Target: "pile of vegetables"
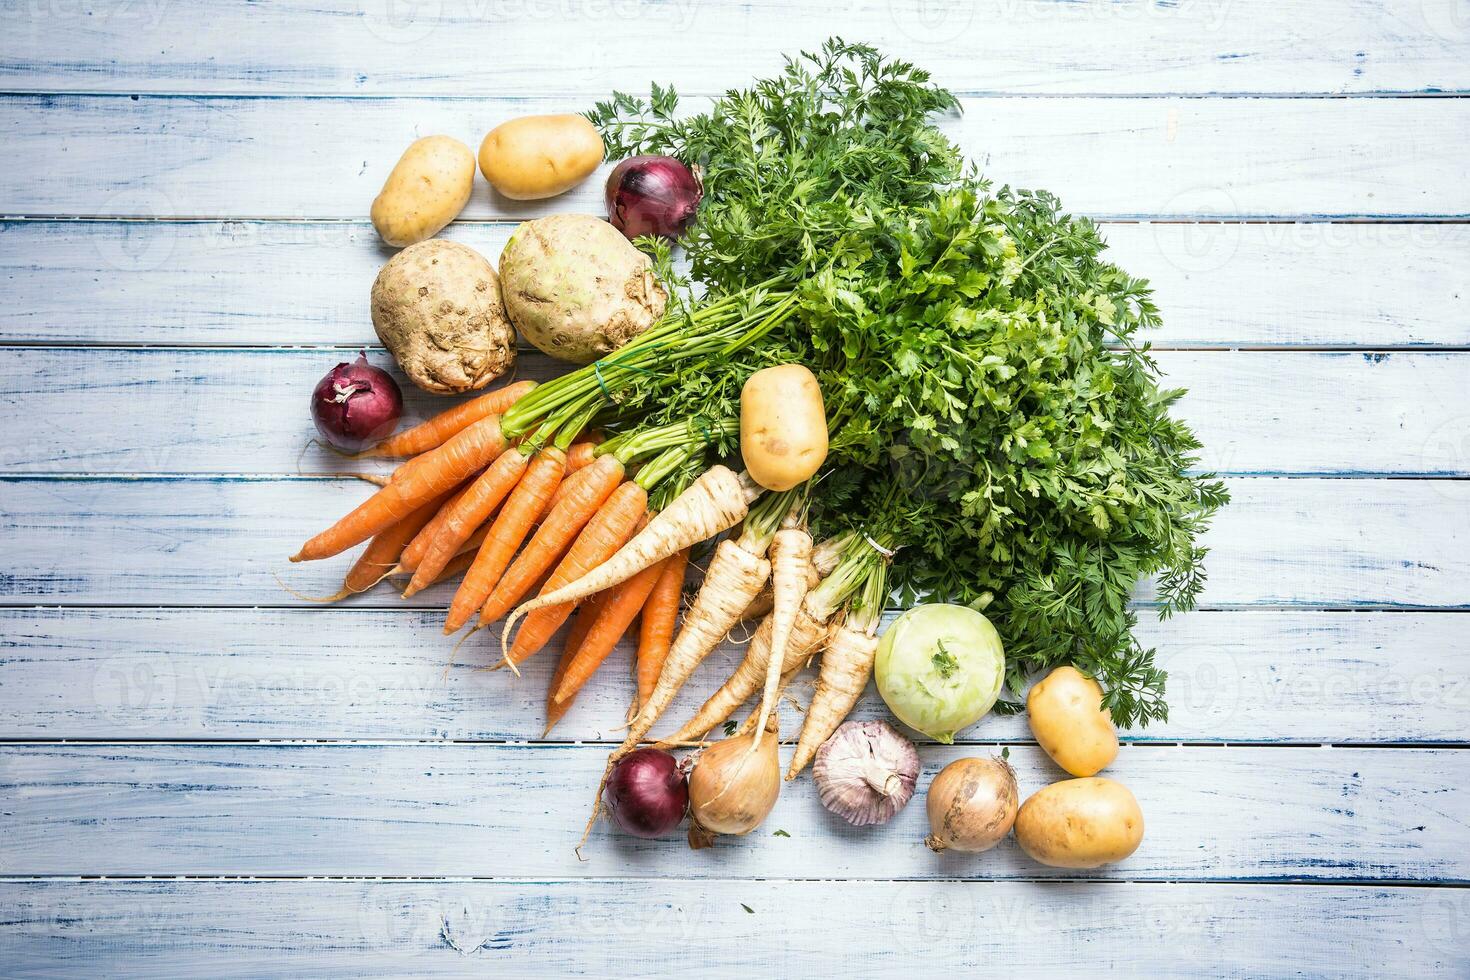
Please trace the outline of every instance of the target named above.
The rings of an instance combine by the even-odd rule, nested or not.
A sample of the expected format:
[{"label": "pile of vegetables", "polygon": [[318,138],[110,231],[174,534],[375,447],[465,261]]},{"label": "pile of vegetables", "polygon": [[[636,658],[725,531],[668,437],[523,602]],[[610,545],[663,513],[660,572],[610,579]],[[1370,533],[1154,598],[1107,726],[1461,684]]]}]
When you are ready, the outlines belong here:
[{"label": "pile of vegetables", "polygon": [[[471,391],[510,369],[515,331],[545,352],[583,366],[541,385],[508,385],[455,407],[369,452],[407,459],[373,497],[302,547],[292,561],[323,559],[369,540],[343,592],[409,573],[407,594],[464,573],[446,616],[445,632],[494,625],[491,655],[514,673],[570,620],[570,635],[547,695],[547,731],[637,621],[636,697],[626,739],[611,755],[597,797],[629,834],[668,833],[690,806],[692,844],[752,830],[773,808],[781,785],[776,703],[813,658],[821,666],[785,779],[796,779],[815,758],[822,803],[855,824],[887,821],[913,796],[919,768],[912,744],[888,724],[842,725],[876,670],[879,691],[900,722],[944,743],[992,710],[1017,711],[1031,677],[1030,715],[1042,747],[1076,779],[1049,787],[1022,804],[1004,760],[960,760],[938,776],[928,798],[934,849],[982,851],[1012,831],[1035,859],[1077,868],[1132,853],[1143,828],[1128,790],[1096,775],[1117,753],[1116,729],[1167,717],[1163,673],[1134,639],[1130,595],[1140,579],[1154,575],[1162,616],[1191,607],[1204,581],[1198,536],[1227,497],[1219,481],[1192,474],[1198,442],[1168,411],[1182,392],[1163,389],[1142,333],[1159,319],[1146,284],[1106,261],[1099,231],[1046,193],[994,186],[971,170],[933,121],[959,104],[920,69],[837,39],[750,89],[728,93],[700,115],[680,116],[675,92],[655,86],[648,100],[619,94],[584,117],[530,117],[493,129],[480,148],[479,167],[499,193],[519,199],[556,195],[592,173],[607,153],[621,160],[605,187],[610,221],[565,214],[524,223],[494,269],[468,249],[428,239],[464,207],[467,148],[453,141],[410,146],[372,210],[385,241],[414,243],[385,267],[373,292],[374,323],[408,375],[429,390]],[[758,621],[742,662],[693,715],[646,747],[654,727],[708,654],[743,620]],[[680,620],[681,589],[691,553],[714,542],[702,584]],[[724,724],[727,738],[703,749],[689,777],[665,750],[702,741]],[[894,600],[913,607],[879,638],[880,615]]]}]

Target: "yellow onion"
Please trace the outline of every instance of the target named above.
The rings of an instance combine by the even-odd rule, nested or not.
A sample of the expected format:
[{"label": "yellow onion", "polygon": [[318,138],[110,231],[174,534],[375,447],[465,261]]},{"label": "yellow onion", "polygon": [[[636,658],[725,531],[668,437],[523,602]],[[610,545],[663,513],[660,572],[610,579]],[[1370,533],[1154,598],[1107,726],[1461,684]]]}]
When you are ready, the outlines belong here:
[{"label": "yellow onion", "polygon": [[931,831],[925,842],[935,852],[950,850],[975,853],[990,849],[1008,834],[1016,820],[1018,808],[1018,791],[1014,774],[1007,762],[997,758],[964,758],[951,763],[936,776],[928,789],[926,805]]},{"label": "yellow onion", "polygon": [[710,846],[713,834],[744,835],[755,829],[771,813],[779,794],[781,780],[776,720],[773,715],[767,726],[768,737],[761,738],[757,747],[754,733],[725,739],[710,746],[701,753],[689,778],[691,825],[689,839],[692,847]]}]

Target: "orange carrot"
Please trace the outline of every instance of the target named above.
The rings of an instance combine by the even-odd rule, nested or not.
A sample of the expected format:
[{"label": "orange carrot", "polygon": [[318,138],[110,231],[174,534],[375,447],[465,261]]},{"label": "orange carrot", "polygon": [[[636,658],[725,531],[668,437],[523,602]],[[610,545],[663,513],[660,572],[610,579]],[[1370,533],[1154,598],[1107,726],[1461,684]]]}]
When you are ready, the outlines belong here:
[{"label": "orange carrot", "polygon": [[543,733],[543,739],[569,710],[576,695],[558,702],[554,697],[569,666],[577,656],[589,630],[597,618],[603,597],[601,593],[591,598],[577,611],[566,639],[563,654],[554,673],[547,691],[546,704],[547,723]]},{"label": "orange carrot", "polygon": [[520,601],[531,584],[546,570],[553,566],[622,481],[624,466],[616,456],[610,454],[598,458],[597,462],[583,470],[576,492],[565,495],[542,523],[526,547],[510,566],[496,585],[481,610],[481,624],[486,625],[505,615]]},{"label": "orange carrot", "polygon": [[456,503],[468,490],[472,484],[468,482],[440,499],[444,501],[432,517],[414,537],[401,554],[398,565],[398,571],[413,573],[417,569],[439,530],[452,512]]},{"label": "orange carrot", "polygon": [[647,702],[652,692],[671,646],[682,598],[682,593],[689,555],[687,548],[660,563],[658,580],[643,607],[636,662],[637,682],[637,701],[640,708]]},{"label": "orange carrot", "polygon": [[529,460],[518,447],[512,447],[495,460],[450,506],[448,514],[435,534],[403,595],[408,598],[428,585],[457,553],[462,543],[484,524],[512,491],[526,471]]},{"label": "orange carrot", "polygon": [[[570,451],[569,449],[568,464],[565,477],[555,493],[547,502],[545,511],[540,515],[540,520],[544,521],[565,496],[573,492],[580,483],[590,477],[592,468],[590,464],[574,471],[570,465]],[[594,462],[598,459],[606,457],[597,457]]]},{"label": "orange carrot", "polygon": [[568,472],[575,472],[591,464],[595,458],[595,454],[599,441],[583,439],[573,443],[568,450]]},{"label": "orange carrot", "polygon": [[645,605],[659,579],[662,568],[660,564],[646,568],[632,578],[603,594],[609,596],[600,606],[597,618],[588,631],[574,659],[565,672],[553,696],[557,703],[569,702],[611,653]]},{"label": "orange carrot", "polygon": [[[630,481],[618,486],[587,523],[559,564],[541,594],[577,579],[606,560],[634,534],[638,523],[646,513],[647,491],[638,483]],[[509,664],[516,665],[542,649],[570,614],[576,603],[545,606],[526,616],[506,656]],[[502,645],[513,628],[517,617],[512,615],[507,621],[502,634]],[[548,519],[548,525],[557,520],[558,511]]]},{"label": "orange carrot", "polygon": [[[483,542],[489,529],[487,524],[476,530],[460,547],[450,561],[435,579],[435,583],[444,581],[450,569],[456,567],[461,571],[466,571],[475,554]],[[396,577],[411,576],[414,570],[406,568],[401,563],[392,569],[389,574]],[[467,554],[471,557],[461,564],[459,560]]]},{"label": "orange carrot", "polygon": [[402,519],[423,504],[459,484],[500,455],[507,446],[497,416],[489,416],[469,426],[438,448],[412,460],[403,473],[331,527],[306,543],[290,561],[316,560],[337,554],[369,538]]},{"label": "orange carrot", "polygon": [[493,523],[478,555],[453,599],[445,622],[445,634],[451,634],[459,629],[486,601],[549,499],[560,484],[565,466],[565,454],[553,445],[538,451]]},{"label": "orange carrot", "polygon": [[458,555],[447,564],[430,586],[436,585],[451,580],[468,569],[474,558],[473,552],[465,552]]},{"label": "orange carrot", "polygon": [[507,385],[452,407],[428,420],[402,432],[396,434],[357,456],[361,458],[376,458],[413,456],[436,448],[470,425],[490,415],[501,415],[537,385],[532,381],[522,381]]},{"label": "orange carrot", "polygon": [[351,593],[363,592],[379,582],[393,569],[407,544],[434,516],[447,495],[441,495],[418,508],[404,519],[376,535],[356,561],[344,580],[344,590]]}]

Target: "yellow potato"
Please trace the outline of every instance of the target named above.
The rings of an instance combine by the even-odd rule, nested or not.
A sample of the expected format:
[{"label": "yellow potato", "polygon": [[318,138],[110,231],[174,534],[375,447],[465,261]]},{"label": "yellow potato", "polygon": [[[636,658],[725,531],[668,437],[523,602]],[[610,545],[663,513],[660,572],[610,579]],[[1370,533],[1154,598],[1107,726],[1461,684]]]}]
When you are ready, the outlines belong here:
[{"label": "yellow potato", "polygon": [[518,200],[541,199],[561,194],[589,176],[603,160],[605,146],[597,129],[583,116],[572,114],[521,117],[501,124],[487,134],[479,149],[479,165],[488,182],[505,197]]},{"label": "yellow potato", "polygon": [[1144,834],[1144,817],[1135,798],[1122,784],[1103,777],[1086,777],[1066,780],[1049,785],[1028,798],[1021,807],[1014,826],[1014,832],[1021,849],[1038,863],[1061,868],[1092,868],[1122,860],[1136,851]]},{"label": "yellow potato", "polygon": [[1028,717],[1032,731],[1040,745],[1057,764],[1073,776],[1091,776],[1103,769],[1115,759],[1120,747],[1110,713],[1101,706],[1103,692],[1097,682],[1069,665],[1056,669],[1030,689],[1027,699]]},{"label": "yellow potato", "polygon": [[828,433],[823,398],[818,382],[810,370],[800,364],[787,364],[756,371],[744,384],[741,395],[741,450],[746,469],[755,481],[769,490],[782,491],[792,488],[815,474],[825,459],[828,449]]},{"label": "yellow potato", "polygon": [[471,196],[475,163],[473,155],[465,144],[449,136],[435,135],[417,140],[409,146],[393,169],[371,208],[371,220],[383,240],[392,246],[405,247],[431,238],[458,216]]}]

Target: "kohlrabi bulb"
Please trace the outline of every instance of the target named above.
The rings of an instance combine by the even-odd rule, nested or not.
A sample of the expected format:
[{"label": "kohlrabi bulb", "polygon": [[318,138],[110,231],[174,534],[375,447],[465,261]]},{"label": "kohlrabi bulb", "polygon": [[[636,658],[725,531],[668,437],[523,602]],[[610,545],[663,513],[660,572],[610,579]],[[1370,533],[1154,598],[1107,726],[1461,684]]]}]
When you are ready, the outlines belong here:
[{"label": "kohlrabi bulb", "polygon": [[991,709],[1001,690],[1005,669],[1004,647],[996,630],[983,614],[965,605],[931,604],[912,608],[899,617],[881,638],[874,668],[878,690],[896,717],[912,728],[948,745],[957,732],[979,720]]}]

